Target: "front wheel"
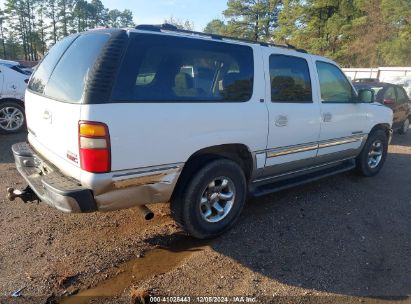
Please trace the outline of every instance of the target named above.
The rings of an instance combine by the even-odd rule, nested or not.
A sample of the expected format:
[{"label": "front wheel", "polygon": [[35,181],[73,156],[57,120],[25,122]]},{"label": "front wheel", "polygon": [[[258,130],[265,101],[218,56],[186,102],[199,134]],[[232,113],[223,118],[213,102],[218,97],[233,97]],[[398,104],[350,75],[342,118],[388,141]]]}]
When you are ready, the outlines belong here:
[{"label": "front wheel", "polygon": [[410,121],[408,117],[403,123],[400,129],[399,128],[399,133],[402,134],[406,134],[409,129],[410,123]]},{"label": "front wheel", "polygon": [[25,119],[24,110],[22,106],[16,102],[0,102],[0,134],[15,133],[21,131],[24,127],[25,123]]},{"label": "front wheel", "polygon": [[384,130],[378,130],[370,134],[364,146],[362,151],[356,160],[356,168],[359,173],[364,176],[368,177],[376,175],[382,168],[386,159],[388,150],[388,139]]},{"label": "front wheel", "polygon": [[171,208],[172,214],[177,223],[181,225],[185,231],[196,238],[203,239],[215,237],[230,229],[238,218],[242,210],[245,203],[246,193],[246,181],[244,173],[239,165],[232,161],[227,159],[219,159],[211,162],[200,169],[189,181],[179,195],[173,198],[171,202]]}]

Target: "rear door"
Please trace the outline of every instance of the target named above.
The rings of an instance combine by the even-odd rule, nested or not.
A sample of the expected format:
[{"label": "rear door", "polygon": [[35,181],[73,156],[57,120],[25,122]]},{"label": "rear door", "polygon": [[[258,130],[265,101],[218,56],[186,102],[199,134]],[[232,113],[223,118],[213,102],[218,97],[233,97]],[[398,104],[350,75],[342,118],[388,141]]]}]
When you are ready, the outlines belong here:
[{"label": "rear door", "polygon": [[66,173],[76,178],[80,178],[78,147],[78,124],[80,117],[82,99],[88,74],[105,43],[109,40],[109,35],[105,33],[92,32],[87,34],[69,36],[56,44],[46,56],[31,79],[26,96],[26,110],[30,143],[45,157]]},{"label": "rear door", "polygon": [[317,69],[318,85],[320,89],[321,117],[321,130],[317,160],[319,163],[330,162],[352,157],[356,155],[364,138],[367,118],[367,109],[366,105],[356,101],[356,94],[351,84],[339,67],[337,67],[334,63],[323,60],[316,60],[315,63]]},{"label": "rear door", "polygon": [[266,102],[269,112],[269,130],[266,165],[264,171],[264,175],[271,176],[308,167],[314,163],[317,151],[317,146],[320,130],[320,110],[318,102],[314,101],[312,88],[313,70],[312,64],[307,54],[295,52],[282,52],[277,49],[269,48],[263,48],[265,66],[269,68],[269,74],[266,78]]}]

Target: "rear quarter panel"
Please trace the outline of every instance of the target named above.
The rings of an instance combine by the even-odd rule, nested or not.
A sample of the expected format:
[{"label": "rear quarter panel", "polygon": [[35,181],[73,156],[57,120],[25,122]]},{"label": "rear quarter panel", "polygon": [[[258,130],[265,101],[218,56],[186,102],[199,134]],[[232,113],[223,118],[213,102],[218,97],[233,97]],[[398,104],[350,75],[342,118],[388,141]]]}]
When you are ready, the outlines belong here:
[{"label": "rear quarter panel", "polygon": [[250,151],[265,150],[267,142],[267,134],[268,114],[266,104],[259,99],[264,99],[265,90],[264,81],[264,69],[262,62],[261,51],[259,47],[254,47],[254,87],[252,99],[247,102],[191,102],[179,103],[175,102],[167,103],[119,103],[82,105],[81,120],[99,121],[108,124],[110,135],[112,159],[112,171],[124,170],[152,166],[184,162],[198,150],[215,145],[238,143],[246,145]]}]

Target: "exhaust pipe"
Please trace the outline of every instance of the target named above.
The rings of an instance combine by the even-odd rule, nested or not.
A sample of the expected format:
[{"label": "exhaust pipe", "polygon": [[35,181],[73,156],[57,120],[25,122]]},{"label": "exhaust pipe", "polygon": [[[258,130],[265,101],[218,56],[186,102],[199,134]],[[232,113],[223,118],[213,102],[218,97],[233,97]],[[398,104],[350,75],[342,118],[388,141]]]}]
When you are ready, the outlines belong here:
[{"label": "exhaust pipe", "polygon": [[154,218],[154,213],[145,205],[140,205],[142,206],[137,206],[139,211],[143,214],[145,220],[150,220]]}]

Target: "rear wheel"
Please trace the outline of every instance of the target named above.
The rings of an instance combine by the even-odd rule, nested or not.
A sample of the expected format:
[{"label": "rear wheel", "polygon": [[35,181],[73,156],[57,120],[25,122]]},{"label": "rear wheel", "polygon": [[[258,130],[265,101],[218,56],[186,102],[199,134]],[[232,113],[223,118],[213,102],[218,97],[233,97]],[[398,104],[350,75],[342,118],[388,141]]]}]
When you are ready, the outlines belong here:
[{"label": "rear wheel", "polygon": [[410,121],[408,117],[403,123],[400,129],[399,128],[399,133],[402,134],[406,134],[408,132],[410,123]]},{"label": "rear wheel", "polygon": [[386,159],[387,154],[388,150],[388,139],[386,134],[384,130],[377,130],[371,133],[366,142],[360,155],[357,157],[356,164],[357,171],[362,175],[368,177],[376,175],[382,168]]},{"label": "rear wheel", "polygon": [[195,237],[201,239],[216,237],[231,228],[239,216],[245,203],[246,193],[246,180],[243,172],[239,165],[230,160],[224,159],[219,159],[211,162],[203,167],[193,175],[182,191],[171,200],[171,209],[173,217],[183,228],[186,232]]},{"label": "rear wheel", "polygon": [[0,102],[0,133],[4,134],[11,133],[15,133],[20,131],[24,128],[25,120],[24,109],[19,103],[15,102]]}]

